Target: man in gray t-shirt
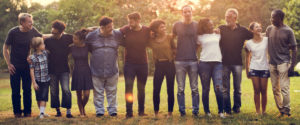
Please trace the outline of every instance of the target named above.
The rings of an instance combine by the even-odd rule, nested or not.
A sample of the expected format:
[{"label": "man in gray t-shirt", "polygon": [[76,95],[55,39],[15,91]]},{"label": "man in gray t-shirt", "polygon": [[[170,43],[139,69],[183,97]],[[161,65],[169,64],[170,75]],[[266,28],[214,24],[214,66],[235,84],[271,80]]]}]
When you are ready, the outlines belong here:
[{"label": "man in gray t-shirt", "polygon": [[[289,90],[290,83],[288,75],[288,72],[293,72],[295,67],[296,61],[297,50],[295,37],[292,29],[284,24],[283,22],[285,13],[281,10],[274,10],[271,15],[271,21],[272,25],[267,28],[266,33],[266,34],[268,38],[268,50],[270,58],[270,71],[273,93],[274,93],[275,101],[280,112],[280,117],[285,116],[290,116],[290,88]],[[292,53],[290,58],[290,49]]]},{"label": "man in gray t-shirt", "polygon": [[197,43],[197,23],[193,21],[192,20],[192,7],[187,5],[182,7],[182,11],[183,21],[179,21],[174,24],[173,29],[173,38],[177,37],[177,51],[175,59],[176,77],[176,78],[178,85],[177,99],[178,99],[179,110],[182,116],[186,115],[185,110],[185,98],[184,94],[185,84],[185,79],[187,73],[189,75],[190,85],[192,92],[193,114],[193,115],[197,116],[198,115],[199,107],[199,102],[198,81],[198,77],[197,58],[196,54],[197,46],[196,41]]}]

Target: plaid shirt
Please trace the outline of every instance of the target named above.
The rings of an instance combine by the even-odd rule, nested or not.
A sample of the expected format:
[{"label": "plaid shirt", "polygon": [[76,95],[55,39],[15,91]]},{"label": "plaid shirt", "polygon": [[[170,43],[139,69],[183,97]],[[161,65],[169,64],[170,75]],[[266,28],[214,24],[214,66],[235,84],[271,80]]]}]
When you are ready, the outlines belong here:
[{"label": "plaid shirt", "polygon": [[30,68],[33,68],[34,70],[35,80],[39,82],[48,82],[50,79],[50,77],[48,73],[48,61],[47,56],[48,58],[48,52],[44,50],[42,54],[39,55],[35,53],[34,54],[30,56],[31,61],[32,59],[32,64],[30,64]]}]

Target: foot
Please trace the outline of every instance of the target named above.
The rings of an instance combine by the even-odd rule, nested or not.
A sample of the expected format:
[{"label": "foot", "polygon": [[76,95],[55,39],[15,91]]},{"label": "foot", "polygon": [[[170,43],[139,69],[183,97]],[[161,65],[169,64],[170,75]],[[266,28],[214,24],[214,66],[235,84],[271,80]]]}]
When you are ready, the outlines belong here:
[{"label": "foot", "polygon": [[206,113],[207,118],[208,117],[212,117],[211,113]]},{"label": "foot", "polygon": [[105,115],[103,114],[98,113],[97,115],[96,113],[96,117],[101,117]]},{"label": "foot", "polygon": [[31,113],[24,113],[24,117],[31,117]]},{"label": "foot", "polygon": [[39,115],[39,119],[43,119],[44,117],[44,113],[42,113]]},{"label": "foot", "polygon": [[158,113],[160,112],[156,111],[155,112],[155,117],[158,117]]},{"label": "foot", "polygon": [[50,115],[49,115],[45,113],[44,112],[44,117],[50,117]]},{"label": "foot", "polygon": [[193,113],[194,118],[195,117],[198,117],[198,113]]},{"label": "foot", "polygon": [[62,116],[61,112],[56,112],[58,113],[54,116],[57,117],[61,117]]},{"label": "foot", "polygon": [[223,119],[226,118],[224,114],[223,113],[219,113],[219,117]]},{"label": "foot", "polygon": [[67,113],[66,118],[72,118],[74,117],[70,114],[68,114]]},{"label": "foot", "polygon": [[138,114],[140,115],[139,116],[143,117],[144,116],[149,116],[143,112],[142,112]]},{"label": "foot", "polygon": [[111,114],[109,115],[113,117],[117,116],[117,113],[113,113]]},{"label": "foot", "polygon": [[228,117],[232,116],[232,113],[231,112],[227,112],[223,115],[226,117]]},{"label": "foot", "polygon": [[280,113],[275,116],[278,118],[280,118],[284,116],[284,113]]},{"label": "foot", "polygon": [[235,108],[233,109],[234,113],[238,113],[236,114],[240,113],[240,108]]},{"label": "foot", "polygon": [[180,113],[181,117],[184,117],[186,114],[187,113]]},{"label": "foot", "polygon": [[127,113],[126,116],[126,118],[132,118],[133,116],[133,114],[131,113]]},{"label": "foot", "polygon": [[171,118],[172,116],[172,112],[168,112],[167,118]]},{"label": "foot", "polygon": [[22,114],[21,113],[17,113],[13,115],[16,117],[14,118],[21,118],[22,116]]}]

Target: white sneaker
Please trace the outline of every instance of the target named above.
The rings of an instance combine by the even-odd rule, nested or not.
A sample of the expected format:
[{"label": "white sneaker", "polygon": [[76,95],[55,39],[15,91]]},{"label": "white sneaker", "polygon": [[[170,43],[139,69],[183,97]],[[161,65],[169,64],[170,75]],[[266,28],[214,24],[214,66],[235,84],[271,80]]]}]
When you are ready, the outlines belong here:
[{"label": "white sneaker", "polygon": [[219,113],[220,118],[226,118],[224,114],[223,113]]},{"label": "white sneaker", "polygon": [[212,117],[211,113],[206,113],[206,116],[211,117]]},{"label": "white sneaker", "polygon": [[42,113],[39,115],[39,119],[43,119],[44,118],[44,114]]}]

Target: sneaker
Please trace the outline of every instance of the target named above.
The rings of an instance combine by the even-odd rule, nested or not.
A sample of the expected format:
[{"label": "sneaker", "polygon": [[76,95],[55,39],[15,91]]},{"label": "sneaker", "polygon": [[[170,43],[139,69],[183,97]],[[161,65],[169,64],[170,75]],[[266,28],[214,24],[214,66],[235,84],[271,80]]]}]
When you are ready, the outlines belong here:
[{"label": "sneaker", "polygon": [[211,113],[206,113],[207,118],[208,117],[212,117]]},{"label": "sneaker", "polygon": [[126,118],[132,118],[133,116],[133,114],[131,113],[127,113],[126,116]]},{"label": "sneaker", "polygon": [[117,116],[117,113],[113,113],[111,114],[109,115],[113,117]]},{"label": "sneaker", "polygon": [[96,113],[96,117],[101,117],[105,115],[103,114],[98,113],[97,115]]},{"label": "sneaker", "polygon": [[57,117],[61,117],[62,116],[61,112],[56,112],[58,113],[54,116]]},{"label": "sneaker", "polygon": [[219,113],[220,118],[226,118],[224,114],[223,113]]},{"label": "sneaker", "polygon": [[74,117],[70,114],[67,114],[66,117],[68,118],[72,118]]},{"label": "sneaker", "polygon": [[44,118],[44,114],[42,113],[39,115],[39,119],[43,119]]}]

